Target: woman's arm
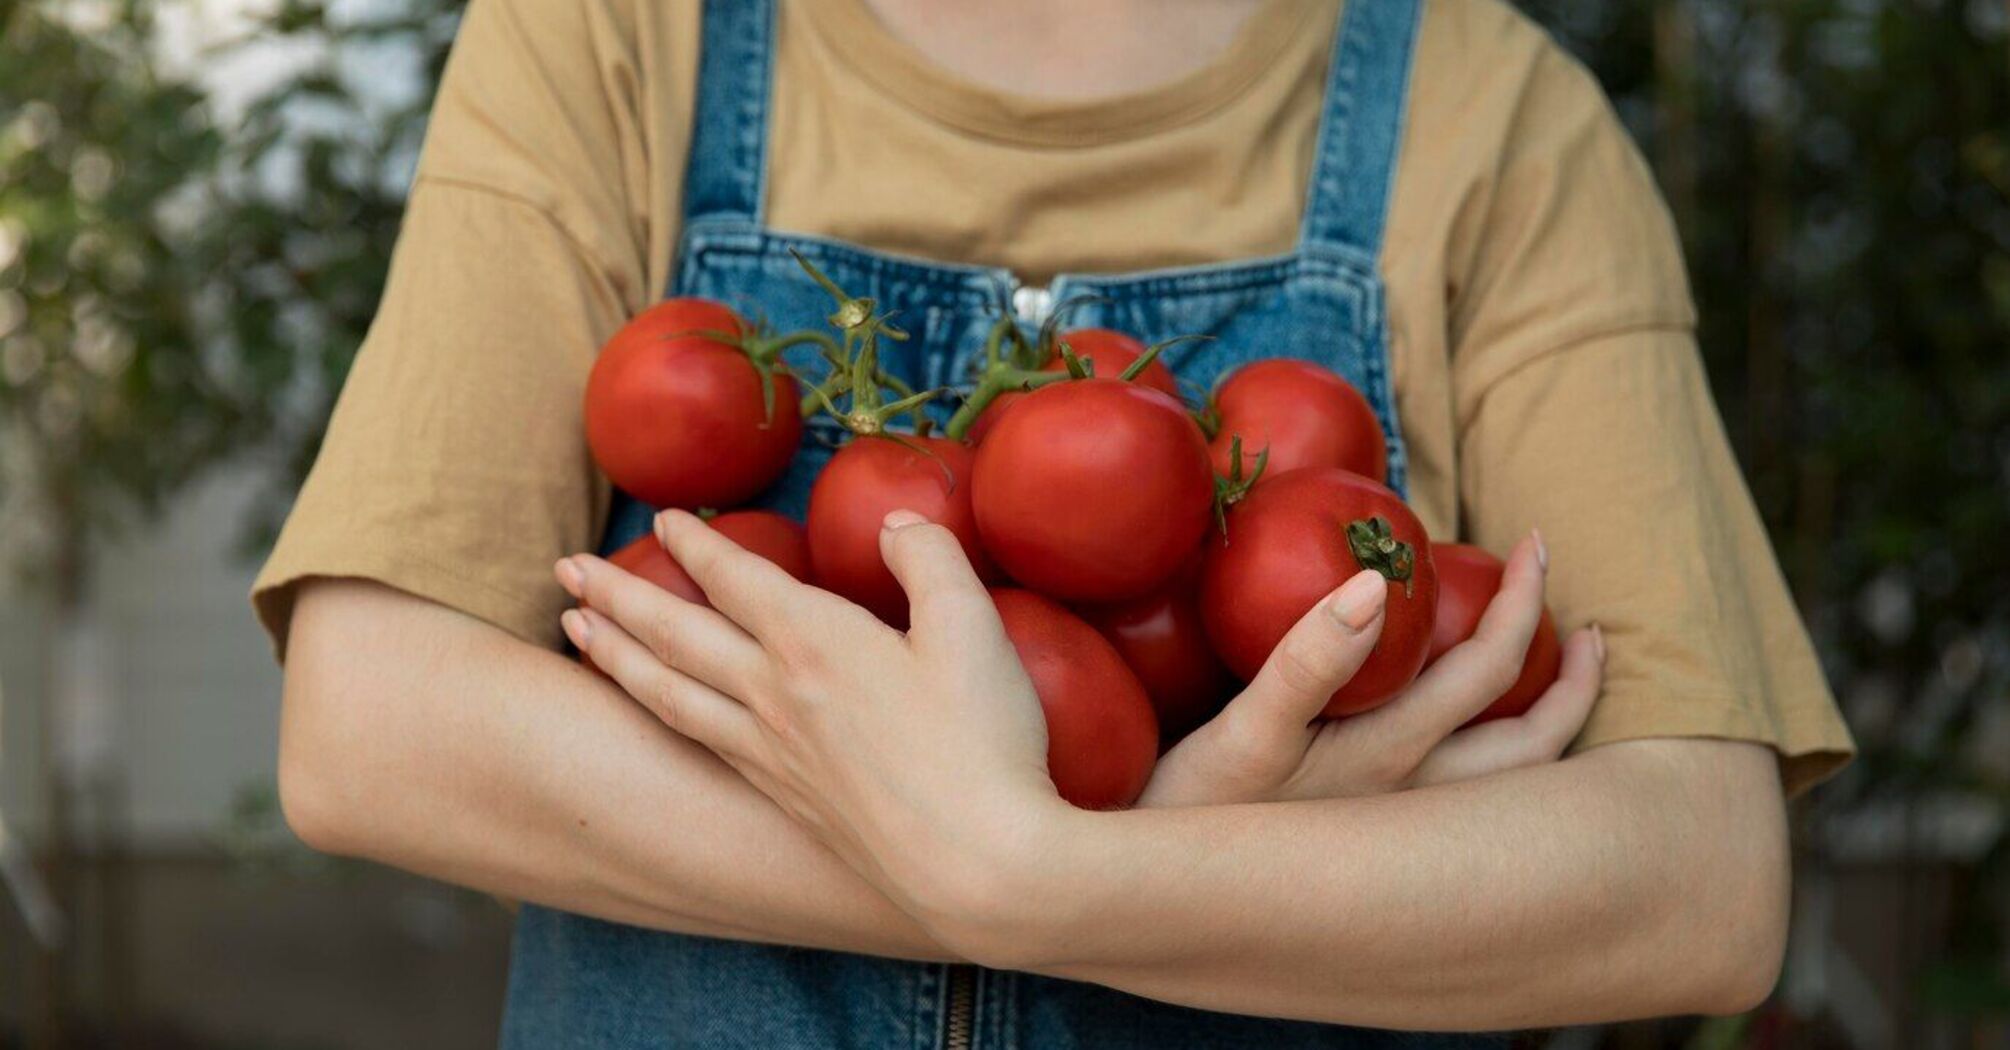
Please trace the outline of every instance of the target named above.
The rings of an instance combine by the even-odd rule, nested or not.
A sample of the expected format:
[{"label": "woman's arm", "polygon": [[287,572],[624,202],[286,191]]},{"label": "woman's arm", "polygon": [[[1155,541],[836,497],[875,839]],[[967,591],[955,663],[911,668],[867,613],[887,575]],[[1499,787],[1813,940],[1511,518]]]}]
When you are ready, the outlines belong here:
[{"label": "woman's arm", "polygon": [[[559,572],[593,609],[565,614],[570,635],[673,727],[712,749],[959,954],[999,967],[1039,970],[1207,1008],[1384,1026],[1459,1029],[1518,1027],[1745,1008],[1770,990],[1784,944],[1788,861],[1779,781],[1771,755],[1758,746],[1710,740],[1638,741],[1458,784],[1361,799],[1088,814],[1061,803],[1044,775],[1038,704],[984,589],[949,531],[896,511],[881,534],[883,555],[909,594],[914,626],[904,635],[736,547],[687,513],[661,515],[657,535],[713,601],[713,610],[668,597],[648,601],[598,559],[568,558]],[[1456,649],[1439,666],[1484,679],[1495,658],[1455,661]]]},{"label": "woman's arm", "polygon": [[1570,759],[1452,785],[1363,799],[1104,814],[1068,813],[1037,841],[1038,865],[993,855],[998,876],[938,930],[949,944],[979,960],[1113,985],[1138,994],[1214,1009],[1399,1028],[1502,1029],[1749,1009],[1772,991],[1784,947],[1788,906],[1788,852],[1776,761],[1763,746],[1723,741],[1662,739],[1610,745]]},{"label": "woman's arm", "polygon": [[[927,933],[714,755],[673,732],[607,681],[466,614],[359,579],[324,579],[305,583],[289,644],[281,761],[282,801],[301,838],[320,850],[361,856],[482,890],[652,928],[914,958],[951,957]],[[1221,799],[1393,791],[1414,778],[1464,778],[1488,769],[1552,760],[1583,717],[1598,680],[1588,660],[1538,707],[1545,717],[1485,734],[1450,732],[1476,705],[1472,698],[1447,697],[1452,707],[1370,724],[1343,740],[1306,732],[1305,719],[1349,675],[1374,638],[1367,631],[1352,639],[1321,619],[1293,636],[1307,651],[1292,682],[1261,683],[1231,707],[1235,732],[1193,738],[1163,765],[1178,781],[1154,781],[1158,805],[1191,805]],[[1540,607],[1539,583],[1521,604]],[[1407,755],[1401,769],[1381,759]]]},{"label": "woman's arm", "polygon": [[469,616],[375,583],[325,578],[303,584],[288,643],[280,763],[281,798],[287,819],[302,839],[319,850],[362,857],[500,895],[658,929],[915,958],[951,957],[916,924],[710,753],[668,730],[617,688],[572,662]]}]

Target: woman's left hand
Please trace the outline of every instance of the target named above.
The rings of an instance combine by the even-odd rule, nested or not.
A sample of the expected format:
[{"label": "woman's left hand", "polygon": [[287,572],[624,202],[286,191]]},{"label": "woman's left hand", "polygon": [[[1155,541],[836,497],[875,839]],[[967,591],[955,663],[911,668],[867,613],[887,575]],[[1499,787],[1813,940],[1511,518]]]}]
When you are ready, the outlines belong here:
[{"label": "woman's left hand", "polygon": [[1556,761],[1581,729],[1600,691],[1604,658],[1603,636],[1595,626],[1576,630],[1564,642],[1560,677],[1523,715],[1468,726],[1468,722],[1515,681],[1542,615],[1547,559],[1538,534],[1533,533],[1511,552],[1499,591],[1489,604],[1473,637],[1449,651],[1391,701],[1369,712],[1331,721],[1318,717],[1333,691],[1352,677],[1378,640],[1389,585],[1373,570],[1362,571],[1321,602],[1283,638],[1253,681],[1214,718],[1191,733],[1161,758],[1139,806],[1166,807],[1374,795],[1474,778],[1518,767]]},{"label": "woman's left hand", "polygon": [[950,532],[906,511],[889,514],[879,540],[885,562],[912,598],[914,629],[903,635],[839,596],[805,585],[682,511],[669,511],[655,520],[658,539],[705,593],[714,608],[690,604],[591,555],[563,558],[555,569],[560,581],[585,607],[565,612],[562,622],[573,644],[674,730],[711,749],[925,925],[935,918],[952,922],[997,902],[986,894],[1001,867],[1029,851],[1047,824],[1071,811],[1047,777],[1045,725],[1038,700],[984,588]]}]

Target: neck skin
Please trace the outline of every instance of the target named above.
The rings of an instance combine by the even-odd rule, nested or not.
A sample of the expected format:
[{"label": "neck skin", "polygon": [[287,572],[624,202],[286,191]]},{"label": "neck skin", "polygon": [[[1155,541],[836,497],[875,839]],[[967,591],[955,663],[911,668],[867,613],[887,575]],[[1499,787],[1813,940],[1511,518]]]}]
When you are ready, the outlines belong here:
[{"label": "neck skin", "polygon": [[862,0],[890,32],[940,66],[983,87],[1032,97],[1066,101],[1087,100],[1147,91],[1197,71],[1221,56],[1264,0],[1017,0],[1011,4],[985,0]]}]

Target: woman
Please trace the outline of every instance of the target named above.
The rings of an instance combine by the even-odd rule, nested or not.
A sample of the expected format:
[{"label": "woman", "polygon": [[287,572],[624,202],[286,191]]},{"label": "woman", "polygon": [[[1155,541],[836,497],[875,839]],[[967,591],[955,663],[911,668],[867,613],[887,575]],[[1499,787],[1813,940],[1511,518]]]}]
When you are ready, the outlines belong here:
[{"label": "woman", "polygon": [[[1203,3],[725,0],[698,6],[478,0],[449,63],[386,300],[255,601],[287,660],[281,788],[289,819],[308,841],[522,900],[504,1039],[509,1046],[1336,1046],[1485,1044],[1483,1035],[1403,1036],[1344,1025],[1459,1032],[1745,1007],[1768,993],[1784,938],[1787,862],[1781,799],[1835,770],[1850,749],[1709,404],[1673,232],[1639,160],[1592,82],[1533,28],[1493,0]],[[1029,325],[1060,299],[1095,294],[1073,323],[1218,338],[1175,362],[1199,384],[1255,356],[1305,356],[1340,371],[1367,394],[1387,433],[1391,474],[1433,533],[1515,553],[1485,630],[1375,717],[1308,730],[1306,715],[1357,664],[1379,625],[1374,594],[1343,587],[1295,628],[1288,652],[1164,763],[1137,811],[1090,814],[1061,806],[1039,768],[1037,706],[968,570],[934,526],[893,515],[882,545],[917,608],[908,636],[746,559],[676,514],[657,526],[720,610],[684,605],[575,550],[624,543],[651,524],[649,509],[611,496],[586,459],[577,407],[593,347],[657,295],[711,295],[790,327],[818,323],[829,302],[794,266],[792,248],[911,323],[888,367],[917,386],[961,381],[1004,281]],[[1545,596],[1570,629],[1563,680],[1528,716],[1460,734],[1519,654]],[[825,450],[809,445],[765,503],[799,513]],[[621,688],[585,675],[557,653],[559,612],[568,634]]]}]

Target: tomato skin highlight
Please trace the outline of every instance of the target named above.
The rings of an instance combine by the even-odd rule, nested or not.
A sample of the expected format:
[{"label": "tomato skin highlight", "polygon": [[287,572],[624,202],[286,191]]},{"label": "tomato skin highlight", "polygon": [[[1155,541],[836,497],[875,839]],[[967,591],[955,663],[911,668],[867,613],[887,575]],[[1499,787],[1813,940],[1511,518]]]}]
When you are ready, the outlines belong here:
[{"label": "tomato skin highlight", "polygon": [[[1078,358],[1090,365],[1096,377],[1117,378],[1147,351],[1148,347],[1138,339],[1112,329],[1092,328],[1069,331],[1059,337]],[[979,445],[1011,405],[1025,396],[1025,392],[1007,392],[998,396],[972,424],[966,438],[972,445]],[[1163,361],[1155,358],[1132,380],[1137,384],[1163,391],[1177,400],[1181,395],[1177,380]],[[1066,372],[1066,361],[1057,356],[1040,367],[1045,372]]]},{"label": "tomato skin highlight", "polygon": [[890,625],[906,627],[908,598],[882,559],[879,538],[885,514],[897,509],[911,510],[954,533],[981,578],[992,579],[996,571],[980,543],[972,511],[972,452],[966,445],[946,438],[874,435],[857,437],[839,450],[820,473],[811,490],[807,518],[809,552],[818,584],[868,609]]},{"label": "tomato skin highlight", "polygon": [[1199,552],[1169,580],[1145,596],[1127,602],[1082,607],[1077,611],[1106,637],[1144,687],[1158,718],[1162,745],[1169,746],[1217,714],[1233,695],[1238,683],[1215,654],[1205,632],[1199,606]]},{"label": "tomato skin highlight", "polygon": [[1028,393],[997,424],[977,452],[972,490],[977,525],[985,547],[1002,570],[1025,586],[1066,602],[1115,602],[1141,596],[1171,575],[1196,547],[1212,520],[1214,478],[1201,433],[1178,400],[1158,390],[1107,377],[1058,382]]},{"label": "tomato skin highlight", "polygon": [[[1466,544],[1434,543],[1432,555],[1439,582],[1439,596],[1431,647],[1425,664],[1427,668],[1450,649],[1472,637],[1489,602],[1499,590],[1506,564],[1482,548]],[[1465,724],[1470,725],[1524,714],[1559,677],[1562,657],[1560,639],[1551,610],[1545,604],[1538,626],[1525,654],[1521,671],[1511,688]]]},{"label": "tomato skin highlight", "polygon": [[1210,446],[1217,472],[1228,477],[1233,466],[1231,447],[1235,435],[1241,435],[1245,471],[1252,467],[1258,454],[1268,448],[1265,478],[1307,467],[1338,467],[1386,484],[1387,476],[1387,443],[1381,425],[1367,399],[1349,382],[1330,370],[1310,362],[1288,359],[1265,359],[1239,367],[1224,380],[1213,398],[1218,428]]},{"label": "tomato skin highlight", "polygon": [[786,468],[801,438],[802,421],[795,407],[801,394],[794,379],[780,372],[773,376],[773,412],[764,403],[758,370],[742,348],[693,332],[745,333],[743,321],[722,304],[702,299],[677,297],[647,309],[618,331],[601,350],[586,383],[584,411],[587,440],[595,461],[617,488],[654,507],[691,509],[741,505],[772,484]]},{"label": "tomato skin highlight", "polygon": [[1364,712],[1391,700],[1417,676],[1428,654],[1438,598],[1438,583],[1424,526],[1394,492],[1368,478],[1337,468],[1304,468],[1259,484],[1227,513],[1227,541],[1208,543],[1203,562],[1201,606],[1207,633],[1229,669],[1245,682],[1252,679],[1280,640],[1301,617],[1362,567],[1345,533],[1349,522],[1379,517],[1388,522],[1394,537],[1414,549],[1410,584],[1389,580],[1383,627],[1372,652],[1351,680],[1334,693],[1321,714],[1329,718]]},{"label": "tomato skin highlight", "polygon": [[1159,727],[1144,688],[1107,640],[1087,623],[1051,599],[1017,588],[996,588],[990,591],[1003,625],[1039,697],[1047,725],[1049,774],[1062,798],[1083,809],[1114,809],[1131,805],[1144,790],[1157,760]]}]

